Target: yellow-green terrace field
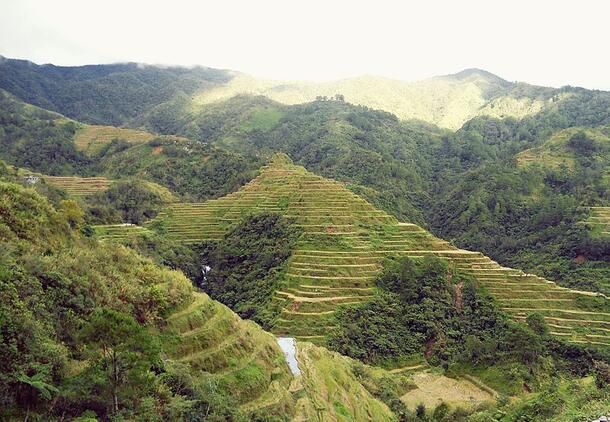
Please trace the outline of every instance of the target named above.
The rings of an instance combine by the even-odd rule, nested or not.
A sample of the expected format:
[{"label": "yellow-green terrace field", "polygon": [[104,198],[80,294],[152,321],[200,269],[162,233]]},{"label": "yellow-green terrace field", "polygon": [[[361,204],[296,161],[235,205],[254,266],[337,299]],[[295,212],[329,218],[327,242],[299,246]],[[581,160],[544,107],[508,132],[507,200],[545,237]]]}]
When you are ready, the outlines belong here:
[{"label": "yellow-green terrace field", "polygon": [[[221,198],[201,203],[173,203],[152,222],[151,226],[162,227],[167,236],[181,242],[194,242],[221,238],[241,217],[254,212],[277,212],[289,218],[303,231],[274,299],[282,307],[282,313],[273,331],[277,335],[287,335],[314,342],[320,342],[328,331],[333,329],[333,314],[340,306],[367,301],[374,293],[374,280],[381,270],[384,257],[393,256],[422,257],[429,254],[444,258],[475,277],[495,296],[502,308],[517,320],[523,320],[529,313],[538,312],[543,314],[553,334],[575,343],[587,343],[600,346],[610,346],[610,307],[606,298],[600,295],[568,289],[540,277],[502,266],[480,253],[459,249],[414,224],[401,222],[373,206],[338,182],[317,176],[294,164],[285,156],[277,156],[270,165],[263,168],[259,176],[238,191]],[[602,311],[593,311],[582,304],[593,299],[602,302]]]}]

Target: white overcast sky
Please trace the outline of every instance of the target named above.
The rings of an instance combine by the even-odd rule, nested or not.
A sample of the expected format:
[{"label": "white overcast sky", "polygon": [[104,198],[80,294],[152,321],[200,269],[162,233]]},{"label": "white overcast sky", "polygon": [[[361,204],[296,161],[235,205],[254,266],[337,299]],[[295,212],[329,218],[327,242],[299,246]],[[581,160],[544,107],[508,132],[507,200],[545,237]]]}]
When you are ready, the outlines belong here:
[{"label": "white overcast sky", "polygon": [[62,65],[74,65],[131,61],[155,64],[201,65],[238,70],[258,76],[280,79],[300,79],[323,80],[373,74],[408,80],[455,72],[470,67],[483,68],[507,79],[552,86],[570,85],[610,90],[610,1],[606,0],[476,0],[368,1],[268,0],[166,1],[114,0],[0,0],[0,55]]}]

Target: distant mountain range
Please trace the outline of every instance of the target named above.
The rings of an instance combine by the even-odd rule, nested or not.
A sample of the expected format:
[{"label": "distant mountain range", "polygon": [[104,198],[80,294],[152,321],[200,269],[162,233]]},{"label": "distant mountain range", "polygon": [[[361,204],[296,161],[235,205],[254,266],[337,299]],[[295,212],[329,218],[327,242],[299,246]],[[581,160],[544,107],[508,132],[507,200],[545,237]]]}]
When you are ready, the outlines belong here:
[{"label": "distant mountain range", "polygon": [[456,131],[467,121],[477,116],[510,117],[520,118],[537,113],[582,90],[571,88],[557,89],[510,82],[481,69],[468,69],[455,74],[409,82],[370,75],[328,82],[289,81],[261,79],[242,73],[203,67],[163,67],[133,63],[68,67],[49,65],[38,65],[29,61],[0,58],[0,87],[16,95],[25,101],[88,123],[124,125],[147,114],[163,104],[186,104],[192,110],[239,95],[263,95],[282,104],[299,104],[312,101],[320,97],[333,97],[338,94],[348,102],[390,112],[402,119],[417,119]]}]

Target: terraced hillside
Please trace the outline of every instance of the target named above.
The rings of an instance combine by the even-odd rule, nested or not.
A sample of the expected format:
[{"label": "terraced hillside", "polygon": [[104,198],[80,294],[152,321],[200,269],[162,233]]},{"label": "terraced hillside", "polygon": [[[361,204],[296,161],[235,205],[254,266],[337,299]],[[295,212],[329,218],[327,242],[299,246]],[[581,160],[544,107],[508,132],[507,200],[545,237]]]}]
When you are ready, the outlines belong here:
[{"label": "terraced hillside", "polygon": [[574,127],[562,130],[554,134],[540,146],[524,150],[516,155],[517,162],[520,166],[539,165],[548,168],[557,169],[565,167],[573,172],[577,164],[584,156],[591,162],[595,162],[600,167],[609,167],[608,154],[610,147],[609,126],[605,125],[594,128],[584,127]]},{"label": "terraced hillside", "polygon": [[191,301],[170,315],[164,330],[166,358],[180,365],[189,365],[191,376],[212,382],[221,391],[234,398],[241,409],[246,414],[263,413],[267,416],[275,415],[284,420],[290,417],[296,421],[360,420],[392,421],[395,417],[387,406],[371,393],[354,373],[354,366],[359,365],[362,373],[370,373],[370,384],[375,385],[377,379],[390,377],[398,382],[403,390],[412,388],[405,378],[380,369],[368,367],[349,358],[305,342],[297,345],[298,366],[302,372],[298,375],[292,375],[274,336],[264,331],[253,322],[243,320],[225,306],[212,300],[204,293],[194,293]]},{"label": "terraced hillside", "polygon": [[610,236],[610,207],[591,207],[591,216],[585,221],[590,225],[591,225],[594,231],[595,232],[602,236]]},{"label": "terraced hillside", "polygon": [[158,137],[171,140],[181,140],[185,138],[174,136],[160,136],[149,132],[138,130],[111,126],[91,125],[83,125],[76,133],[74,139],[75,144],[78,149],[89,154],[94,154],[100,150],[104,145],[116,139],[135,144],[147,142]]},{"label": "terraced hillside", "polygon": [[84,196],[107,190],[112,181],[104,177],[86,177],[86,178],[74,176],[45,176],[42,177],[46,183],[65,191],[70,195],[75,196]]},{"label": "terraced hillside", "polygon": [[243,320],[222,304],[211,300],[208,296],[202,293],[194,293],[191,302],[169,316],[164,334],[175,337],[164,343],[168,359],[190,366],[190,375],[216,382],[220,390],[235,398],[242,410],[249,412],[264,409],[268,414],[285,415],[292,414],[294,410],[294,401],[289,391],[293,378],[282,352],[273,336],[265,332],[252,322]]},{"label": "terraced hillside", "polygon": [[[610,345],[610,305],[605,297],[593,298],[594,294],[566,289],[540,277],[502,266],[480,253],[459,249],[413,224],[399,222],[393,217],[377,209],[338,182],[319,177],[292,163],[284,156],[276,156],[273,162],[262,170],[259,176],[238,191],[221,198],[203,203],[174,204],[152,221],[151,226],[162,227],[168,236],[179,241],[190,242],[220,238],[241,216],[258,211],[278,212],[292,219],[304,231],[284,273],[281,290],[277,291],[274,300],[283,308],[273,332],[315,342],[322,341],[326,332],[333,328],[333,313],[339,306],[366,301],[374,292],[374,280],[381,270],[384,258],[394,255],[420,257],[430,254],[445,258],[475,277],[497,298],[502,308],[521,321],[531,312],[542,312],[554,333],[572,342]],[[601,311],[591,311],[587,303],[592,300],[601,300]]]}]

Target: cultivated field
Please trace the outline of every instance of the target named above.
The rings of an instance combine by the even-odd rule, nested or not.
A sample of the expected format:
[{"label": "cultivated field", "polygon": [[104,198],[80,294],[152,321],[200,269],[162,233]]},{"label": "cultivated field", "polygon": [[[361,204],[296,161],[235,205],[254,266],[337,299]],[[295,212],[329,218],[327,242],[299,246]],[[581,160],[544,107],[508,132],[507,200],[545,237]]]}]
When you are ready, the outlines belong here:
[{"label": "cultivated field", "polygon": [[269,414],[290,414],[294,404],[289,389],[293,379],[275,338],[262,330],[254,323],[243,320],[223,305],[210,299],[206,294],[196,293],[191,303],[169,316],[165,334],[175,336],[177,341],[166,341],[165,353],[177,364],[189,364],[191,376],[204,380],[235,398],[238,405],[245,411],[253,411],[263,409]]},{"label": "cultivated field", "polygon": [[[294,421],[319,421],[342,420],[338,415],[353,415],[354,420],[364,420],[367,415],[378,421],[390,421],[394,420],[387,406],[370,394],[353,373],[353,366],[357,363],[351,359],[307,343],[297,343],[297,357],[301,375],[293,376],[277,343],[277,339],[252,322],[243,320],[223,305],[212,300],[205,294],[195,293],[191,302],[169,316],[168,323],[162,332],[169,338],[174,337],[175,341],[165,341],[165,354],[177,365],[189,365],[190,375],[227,393],[236,398],[236,403],[245,413],[263,412],[268,415],[294,415]],[[382,369],[374,368],[380,377],[393,376]],[[341,407],[322,405],[329,403],[341,403]],[[360,364],[366,370],[373,371],[364,365]]]},{"label": "cultivated field", "polygon": [[591,226],[592,226],[594,232],[602,236],[610,236],[610,207],[591,207],[591,216],[585,222]]},{"label": "cultivated field", "polygon": [[177,136],[162,136],[153,134],[149,132],[138,130],[111,126],[89,125],[85,125],[77,131],[74,141],[77,149],[84,151],[89,154],[96,154],[106,144],[115,139],[117,139],[131,143],[144,143],[156,138],[160,138],[177,140],[184,139]]},{"label": "cultivated field", "polygon": [[[381,270],[384,258],[391,256],[421,257],[430,254],[445,258],[476,278],[496,297],[502,308],[520,321],[533,312],[539,312],[545,316],[553,334],[575,343],[588,343],[601,346],[610,346],[610,313],[607,299],[588,293],[563,288],[543,278],[502,266],[480,253],[459,249],[413,224],[399,222],[393,217],[377,209],[338,182],[322,178],[288,162],[285,158],[278,157],[253,180],[238,191],[222,198],[201,203],[173,204],[152,222],[162,227],[169,237],[185,242],[218,239],[243,216],[251,212],[270,211],[280,213],[292,219],[304,232],[283,276],[282,286],[273,299],[284,308],[274,330],[274,334],[291,336],[316,343],[322,341],[326,332],[333,329],[333,314],[340,306],[365,301],[374,293],[374,280]],[[592,311],[590,301],[601,301],[595,306],[605,311]]]},{"label": "cultivated field", "polygon": [[110,185],[113,181],[109,180],[104,177],[95,177],[85,178],[74,176],[48,176],[42,176],[45,182],[52,186],[56,187],[65,191],[70,195],[75,196],[84,196],[107,190]]},{"label": "cultivated field", "polygon": [[133,235],[139,235],[150,231],[147,229],[138,225],[125,223],[126,224],[119,224],[97,225],[93,226],[98,239],[103,240],[123,240]]}]

